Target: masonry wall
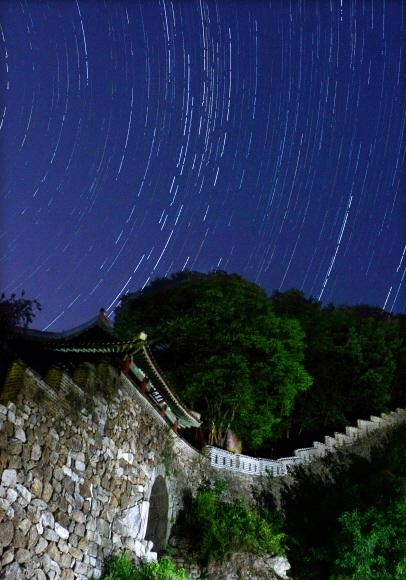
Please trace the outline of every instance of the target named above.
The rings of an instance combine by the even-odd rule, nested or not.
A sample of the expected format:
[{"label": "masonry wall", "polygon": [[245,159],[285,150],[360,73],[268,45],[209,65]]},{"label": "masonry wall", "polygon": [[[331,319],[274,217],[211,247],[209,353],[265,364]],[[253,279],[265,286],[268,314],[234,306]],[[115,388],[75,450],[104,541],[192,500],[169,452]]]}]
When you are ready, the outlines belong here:
[{"label": "masonry wall", "polygon": [[116,397],[108,403],[101,395],[94,397],[90,405],[87,397],[87,409],[80,410],[86,397],[67,375],[59,389],[52,388],[29,369],[21,367],[14,374],[19,377],[14,402],[0,407],[0,578],[37,578],[87,579],[100,577],[104,559],[113,553],[124,549],[146,559],[155,557],[153,544],[146,536],[151,490],[158,477],[162,478],[168,495],[168,509],[159,524],[167,537],[181,505],[185,488],[195,490],[204,476],[210,476],[209,462],[173,433],[164,421],[124,375],[116,373]]}]

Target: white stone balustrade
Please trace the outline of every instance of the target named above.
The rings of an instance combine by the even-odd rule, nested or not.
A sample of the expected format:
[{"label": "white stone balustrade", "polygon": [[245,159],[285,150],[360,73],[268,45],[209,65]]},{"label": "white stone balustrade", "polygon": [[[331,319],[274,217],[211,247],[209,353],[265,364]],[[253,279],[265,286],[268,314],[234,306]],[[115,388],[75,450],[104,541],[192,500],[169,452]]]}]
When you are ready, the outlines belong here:
[{"label": "white stone balustrade", "polygon": [[294,456],[276,459],[255,458],[248,456],[229,452],[223,449],[211,446],[206,447],[205,452],[213,467],[236,472],[251,476],[260,476],[269,473],[277,477],[287,475],[296,465],[311,462],[314,458],[321,457],[336,450],[341,447],[351,445],[361,438],[366,437],[372,432],[385,426],[397,424],[406,421],[406,409],[398,409],[389,413],[382,413],[380,417],[371,416],[369,420],[359,419],[356,426],[346,426],[345,433],[334,432],[334,437],[325,436],[324,443],[315,441],[312,447],[295,449]]}]

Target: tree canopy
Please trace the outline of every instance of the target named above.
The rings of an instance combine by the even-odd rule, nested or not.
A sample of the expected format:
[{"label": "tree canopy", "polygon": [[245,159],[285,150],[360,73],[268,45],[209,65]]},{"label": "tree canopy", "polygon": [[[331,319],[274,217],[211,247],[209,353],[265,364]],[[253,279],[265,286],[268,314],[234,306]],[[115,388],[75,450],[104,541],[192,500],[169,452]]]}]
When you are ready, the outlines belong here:
[{"label": "tree canopy", "polygon": [[270,437],[277,437],[285,428],[284,422],[291,414],[297,394],[309,388],[312,380],[303,367],[304,334],[298,321],[276,317],[269,299],[263,289],[235,274],[218,271],[207,274],[191,273],[176,274],[166,283],[154,282],[142,292],[124,298],[116,313],[115,329],[119,334],[129,337],[143,329],[149,335],[156,358],[184,401],[200,412],[215,444],[222,445],[229,426],[251,449],[255,449]]},{"label": "tree canopy", "polygon": [[298,442],[305,439],[309,444],[318,437],[338,430],[358,419],[406,404],[405,379],[406,346],[405,335],[405,317],[401,315],[393,316],[379,308],[365,305],[335,307],[331,305],[323,308],[320,302],[307,298],[299,290],[291,290],[283,293],[275,292],[272,297],[273,307],[277,315],[283,318],[292,317],[299,321],[306,335],[304,366],[314,380],[311,389],[298,395],[292,417],[291,437]]}]

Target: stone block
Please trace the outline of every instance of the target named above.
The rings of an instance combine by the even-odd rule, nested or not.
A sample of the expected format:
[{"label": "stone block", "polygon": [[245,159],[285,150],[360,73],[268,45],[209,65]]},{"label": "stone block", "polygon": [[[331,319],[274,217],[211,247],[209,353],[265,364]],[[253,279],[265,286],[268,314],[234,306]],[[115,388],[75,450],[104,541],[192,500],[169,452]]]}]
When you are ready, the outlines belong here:
[{"label": "stone block", "polygon": [[52,498],[55,502],[57,501],[57,497],[62,491],[62,486],[61,482],[54,479],[52,482],[52,490],[53,488]]},{"label": "stone block", "polygon": [[122,541],[121,538],[121,534],[117,533],[113,533],[112,539],[112,543],[115,549],[122,549],[123,547]]},{"label": "stone block", "polygon": [[75,506],[77,510],[81,510],[83,506],[84,502],[84,498],[77,492],[74,493]]},{"label": "stone block", "polygon": [[97,527],[97,520],[94,518],[90,516],[89,516],[86,522],[86,529],[89,531],[95,531]]},{"label": "stone block", "polygon": [[68,476],[70,477],[65,477],[62,483],[63,487],[65,490],[69,495],[73,495],[73,494],[75,490],[75,483],[73,480],[72,476]]},{"label": "stone block", "polygon": [[1,522],[6,519],[9,520],[13,520],[15,515],[15,510],[10,504],[8,500],[4,498],[0,498],[0,522]]},{"label": "stone block", "polygon": [[28,544],[28,537],[22,533],[19,529],[16,529],[13,541],[13,545],[14,549],[22,548],[26,548]]},{"label": "stone block", "polygon": [[86,533],[86,536],[84,536],[79,539],[77,547],[81,550],[86,551],[88,551],[89,547],[89,541]]},{"label": "stone block", "polygon": [[26,562],[30,560],[31,556],[31,554],[30,550],[22,548],[18,549],[15,554],[15,559],[18,564],[21,564]]},{"label": "stone block", "polygon": [[93,532],[94,535],[93,540],[98,546],[102,546],[103,545],[103,541],[102,537],[98,531]]},{"label": "stone block", "polygon": [[75,575],[72,569],[64,568],[61,572],[61,580],[73,580],[75,579]]},{"label": "stone block", "polygon": [[61,571],[59,566],[58,563],[51,559],[48,553],[45,552],[42,561],[43,567],[48,577],[55,577],[55,576],[51,576],[51,572],[52,572],[57,575],[56,576],[58,578],[60,577]]},{"label": "stone block", "polygon": [[17,492],[18,490],[19,496],[20,496],[18,501],[22,507],[26,507],[31,501],[32,497],[32,495],[28,489],[22,485],[17,483],[16,488]]},{"label": "stone block", "polygon": [[91,542],[89,543],[88,543],[85,549],[87,555],[96,557],[98,553],[99,547],[97,544]]},{"label": "stone block", "polygon": [[13,562],[5,568],[2,572],[2,579],[5,580],[24,580],[24,576],[22,570],[20,566],[17,562]]},{"label": "stone block", "polygon": [[85,500],[83,506],[83,511],[85,514],[89,514],[91,510],[91,502],[89,500]]},{"label": "stone block", "polygon": [[69,540],[69,544],[75,547],[77,547],[78,546],[79,538],[74,532],[72,533],[71,534]]},{"label": "stone block", "polygon": [[86,516],[81,511],[77,510],[76,510],[74,511],[73,511],[71,516],[74,521],[82,524],[86,522]]},{"label": "stone block", "polygon": [[82,562],[76,562],[75,566],[74,567],[74,571],[76,575],[81,575],[85,577],[85,578],[89,578],[90,576],[90,571],[91,573],[90,567],[86,564]]},{"label": "stone block", "polygon": [[49,434],[50,438],[51,438],[56,441],[59,441],[60,438],[58,433],[55,428],[51,427],[49,430]]},{"label": "stone block", "polygon": [[43,537],[48,541],[57,543],[60,539],[60,538],[56,532],[52,529],[51,528],[47,528],[44,530]]},{"label": "stone block", "polygon": [[14,433],[14,428],[12,423],[6,422],[3,427],[3,431],[5,436],[6,436],[6,440],[8,438],[12,438]]},{"label": "stone block", "polygon": [[74,497],[70,493],[66,492],[65,494],[65,498],[68,504],[68,513],[70,513],[70,514],[74,511],[73,509],[76,503]]},{"label": "stone block", "polygon": [[80,487],[80,493],[83,498],[88,499],[92,497],[92,484],[87,480],[85,480],[83,484]]},{"label": "stone block", "polygon": [[70,545],[68,553],[72,558],[78,562],[82,561],[83,557],[83,551],[76,547]]},{"label": "stone block", "polygon": [[44,500],[36,498],[31,501],[31,505],[35,507],[35,508],[38,512],[42,512],[46,510],[47,510],[48,506],[47,502],[44,501]]},{"label": "stone block", "polygon": [[20,456],[18,455],[12,455],[9,460],[8,464],[8,468],[11,469],[15,469],[18,471],[22,468],[23,464],[23,462]]},{"label": "stone block", "polygon": [[102,518],[97,519],[97,530],[102,536],[109,537],[110,533],[111,526],[110,523]]},{"label": "stone block", "polygon": [[27,440],[25,431],[20,427],[16,426],[15,429],[14,437],[19,441],[20,441],[23,443],[27,442],[25,441]]},{"label": "stone block", "polygon": [[62,470],[65,476],[67,476],[69,478],[73,477],[72,476],[72,472],[71,468],[67,465],[64,465],[62,468]]},{"label": "stone block", "polygon": [[56,481],[62,481],[65,475],[62,469],[58,466],[56,466],[53,473],[53,476]]},{"label": "stone block", "polygon": [[51,559],[59,564],[60,564],[61,559],[61,555],[57,547],[54,543],[52,543],[48,545],[47,552]]},{"label": "stone block", "polygon": [[42,467],[42,473],[43,475],[42,480],[45,482],[50,482],[53,476],[53,470],[52,466],[48,465]]},{"label": "stone block", "polygon": [[65,553],[61,554],[60,565],[63,568],[70,568],[72,564],[72,558],[69,554]]},{"label": "stone block", "polygon": [[20,455],[22,452],[22,443],[20,440],[14,439],[10,439],[7,446],[7,451],[9,455],[15,456],[16,455]]},{"label": "stone block", "polygon": [[28,548],[31,549],[36,545],[39,536],[38,531],[36,527],[31,527],[29,534]]},{"label": "stone block", "polygon": [[6,494],[6,498],[10,505],[11,505],[17,500],[18,496],[18,494],[16,490],[12,488],[8,488]]},{"label": "stone block", "polygon": [[74,533],[79,537],[83,537],[85,534],[86,533],[85,526],[84,524],[76,524],[74,527]]},{"label": "stone block", "polygon": [[66,499],[64,495],[63,495],[59,497],[58,504],[58,508],[60,512],[66,513],[67,511],[68,504]]},{"label": "stone block", "polygon": [[58,549],[59,549],[61,553],[65,554],[68,553],[70,546],[68,542],[66,540],[60,539],[58,543]]},{"label": "stone block", "polygon": [[11,521],[8,521],[0,523],[0,546],[4,548],[5,547],[9,546],[13,540],[14,536],[14,525]]},{"label": "stone block", "polygon": [[38,443],[34,443],[31,449],[31,460],[36,461],[37,461],[41,458],[42,454],[42,449],[41,447]]},{"label": "stone block", "polygon": [[32,524],[28,518],[26,518],[21,521],[20,521],[18,525],[18,529],[20,530],[23,535],[27,535]]},{"label": "stone block", "polygon": [[3,568],[12,562],[13,562],[15,553],[13,548],[12,548],[3,553],[3,556],[2,556],[0,569],[5,569]]},{"label": "stone block", "polygon": [[105,474],[102,479],[101,482],[102,486],[105,488],[109,488],[110,486],[111,478],[110,474]]},{"label": "stone block", "polygon": [[5,469],[3,472],[1,482],[3,486],[8,487],[15,487],[17,483],[17,471],[14,469]]},{"label": "stone block", "polygon": [[101,510],[101,505],[99,501],[95,499],[92,499],[91,502],[91,512],[94,517],[96,517],[100,514]]},{"label": "stone block", "polygon": [[49,456],[49,463],[52,465],[56,465],[58,461],[59,457],[59,453],[55,451],[52,451]]},{"label": "stone block", "polygon": [[4,424],[0,430],[0,450],[8,450],[8,438],[5,432],[4,431],[4,426],[5,428]]},{"label": "stone block", "polygon": [[34,478],[32,483],[31,486],[30,490],[33,496],[40,498],[42,494],[43,488],[43,484],[41,480],[37,478]]},{"label": "stone block", "polygon": [[84,462],[77,459],[75,462],[75,469],[82,472],[86,471],[86,466]]},{"label": "stone block", "polygon": [[110,523],[112,522],[117,512],[117,508],[114,507],[110,505],[103,510],[103,517]]},{"label": "stone block", "polygon": [[40,535],[38,542],[35,547],[35,553],[38,555],[42,554],[47,548],[48,546],[48,542],[41,536]]},{"label": "stone block", "polygon": [[67,529],[57,522],[55,522],[55,532],[57,533],[60,538],[65,539],[65,540],[69,538],[69,532]]},{"label": "stone block", "polygon": [[11,423],[15,424],[16,420],[16,407],[14,403],[9,403],[8,406],[8,415],[7,413],[8,421]]}]

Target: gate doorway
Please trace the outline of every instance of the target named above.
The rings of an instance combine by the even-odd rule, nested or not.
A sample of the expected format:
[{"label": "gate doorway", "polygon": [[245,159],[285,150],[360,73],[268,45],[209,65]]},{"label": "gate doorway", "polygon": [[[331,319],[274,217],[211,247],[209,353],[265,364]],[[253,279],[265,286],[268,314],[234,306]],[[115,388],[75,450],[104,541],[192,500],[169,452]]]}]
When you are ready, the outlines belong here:
[{"label": "gate doorway", "polygon": [[145,539],[153,542],[153,550],[159,554],[162,552],[166,545],[168,521],[168,509],[169,507],[168,494],[164,478],[162,476],[158,476],[155,481],[152,488],[149,503],[150,503],[149,510],[147,527]]}]

